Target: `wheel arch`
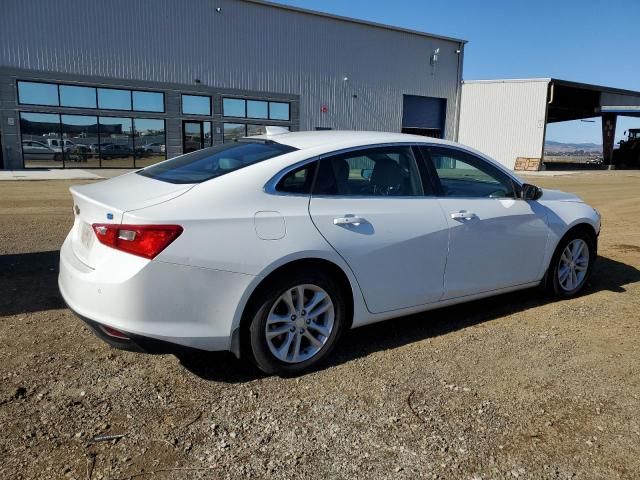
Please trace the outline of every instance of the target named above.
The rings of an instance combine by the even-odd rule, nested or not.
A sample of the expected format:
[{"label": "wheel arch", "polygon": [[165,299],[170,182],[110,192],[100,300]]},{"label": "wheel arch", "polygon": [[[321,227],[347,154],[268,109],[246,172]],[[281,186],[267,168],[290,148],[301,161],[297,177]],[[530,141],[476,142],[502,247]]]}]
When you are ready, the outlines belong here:
[{"label": "wheel arch", "polygon": [[273,266],[264,273],[257,277],[257,281],[248,289],[243,301],[238,306],[234,320],[234,325],[232,330],[230,350],[236,357],[240,358],[247,347],[247,340],[246,335],[251,318],[248,313],[254,306],[254,302],[258,295],[269,283],[293,270],[308,269],[321,270],[330,274],[347,294],[347,318],[348,322],[346,329],[351,328],[360,292],[359,287],[348,269],[341,266],[332,260],[318,256],[307,256],[288,260],[281,264]]},{"label": "wheel arch", "polygon": [[593,224],[589,219],[581,219],[576,221],[571,225],[566,230],[557,240],[550,253],[542,282],[543,286],[547,281],[548,275],[555,257],[558,247],[568,236],[580,231],[587,233],[592,239],[595,251],[594,252],[597,256],[597,245],[598,233],[595,226]]}]

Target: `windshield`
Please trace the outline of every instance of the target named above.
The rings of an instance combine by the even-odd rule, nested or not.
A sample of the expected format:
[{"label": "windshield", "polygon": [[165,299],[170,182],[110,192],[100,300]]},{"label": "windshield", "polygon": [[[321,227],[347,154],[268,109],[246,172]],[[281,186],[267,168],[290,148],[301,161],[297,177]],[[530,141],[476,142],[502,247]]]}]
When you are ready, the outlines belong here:
[{"label": "windshield", "polygon": [[253,142],[243,141],[235,143],[230,143],[198,150],[141,170],[137,173],[143,176],[171,183],[180,184],[200,183],[250,165],[259,162],[294,151],[293,147],[273,142]]}]

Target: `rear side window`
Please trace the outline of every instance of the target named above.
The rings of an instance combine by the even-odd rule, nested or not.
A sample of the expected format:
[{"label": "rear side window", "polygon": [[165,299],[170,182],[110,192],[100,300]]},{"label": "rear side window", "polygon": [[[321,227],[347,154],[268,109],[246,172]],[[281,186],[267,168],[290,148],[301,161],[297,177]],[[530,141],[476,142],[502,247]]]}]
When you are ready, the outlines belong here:
[{"label": "rear side window", "polygon": [[276,187],[276,191],[285,193],[300,194],[310,194],[312,186],[317,162],[314,161],[292,171],[287,173],[278,183]]},{"label": "rear side window", "polygon": [[421,180],[414,155],[410,146],[393,146],[363,149],[342,154],[320,160],[313,193],[317,195],[330,196],[363,196],[367,197],[388,196],[420,196],[424,194]]},{"label": "rear side window", "polygon": [[182,184],[200,183],[253,164],[297,150],[293,147],[273,142],[243,142],[228,143],[195,151],[141,170],[138,174],[151,178],[171,183]]}]

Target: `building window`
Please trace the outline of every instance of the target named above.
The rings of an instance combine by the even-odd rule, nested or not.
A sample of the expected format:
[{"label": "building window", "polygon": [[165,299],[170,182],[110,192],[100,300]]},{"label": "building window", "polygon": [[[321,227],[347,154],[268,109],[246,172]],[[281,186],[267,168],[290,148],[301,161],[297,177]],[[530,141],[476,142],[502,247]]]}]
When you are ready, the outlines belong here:
[{"label": "building window", "polygon": [[198,115],[211,116],[211,97],[207,96],[186,95],[182,95],[182,113],[192,115]]},{"label": "building window", "polygon": [[165,124],[164,120],[158,119],[144,119],[136,118],[133,120],[134,126],[135,160],[135,167],[145,167],[166,159],[165,130]]},{"label": "building window", "polygon": [[96,108],[96,88],[87,87],[64,85],[59,86],[60,106],[82,108]]},{"label": "building window", "polygon": [[136,91],[132,91],[133,106],[133,110],[143,112],[165,112],[164,99],[164,94],[160,92]]},{"label": "building window", "polygon": [[106,88],[98,88],[98,106],[100,109],[117,110],[131,110],[131,91],[125,90]]},{"label": "building window", "polygon": [[246,124],[232,123],[224,123],[224,133],[223,139],[224,143],[230,142],[238,139],[242,137],[246,136]]},{"label": "building window", "polygon": [[262,135],[266,134],[266,126],[264,125],[256,125],[248,124],[247,127],[247,136]]},{"label": "building window", "polygon": [[30,113],[20,112],[20,126],[24,167],[59,167],[63,166],[61,145],[62,139],[60,121],[60,116],[56,114]]},{"label": "building window", "polygon": [[36,82],[18,81],[18,100],[20,104],[32,105],[55,106],[59,105],[58,89],[57,85],[53,84],[42,83]]},{"label": "building window", "polygon": [[290,121],[290,107],[289,103],[277,102],[269,102],[269,118],[273,120],[279,120]]},{"label": "building window", "polygon": [[246,117],[246,104],[245,100],[240,99],[228,98],[223,98],[223,115],[229,117],[235,117],[242,118]]},{"label": "building window", "polygon": [[268,109],[269,111],[268,102],[263,101],[249,100],[247,102],[247,118],[264,119],[268,119],[269,114]]},{"label": "building window", "polygon": [[288,121],[290,120],[290,104],[283,102],[270,102],[259,100],[248,100],[233,98],[223,98],[223,116],[228,117],[244,118],[265,119]]},{"label": "building window", "polygon": [[62,137],[64,142],[63,157],[64,167],[98,168],[100,165],[98,150],[99,137],[98,130],[98,116],[71,115],[61,115],[61,121]]},{"label": "building window", "polygon": [[101,162],[102,167],[134,168],[134,164],[133,123],[131,118],[105,117],[100,117],[99,121],[100,135],[100,148],[99,150]]},{"label": "building window", "polygon": [[71,167],[90,168],[109,167],[126,168],[143,167],[166,159],[165,141],[166,137],[165,121],[161,119],[101,117],[86,115],[63,115],[43,113],[20,112],[20,125],[22,140],[23,163],[26,168],[35,167]]}]

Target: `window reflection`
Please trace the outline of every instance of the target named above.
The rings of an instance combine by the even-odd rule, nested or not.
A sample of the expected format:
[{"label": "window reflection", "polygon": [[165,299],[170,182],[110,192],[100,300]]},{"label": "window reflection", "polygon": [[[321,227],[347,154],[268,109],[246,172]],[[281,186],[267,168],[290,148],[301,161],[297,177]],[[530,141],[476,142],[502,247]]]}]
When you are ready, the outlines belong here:
[{"label": "window reflection", "polygon": [[60,93],[60,102],[61,106],[81,108],[96,108],[96,88],[87,87],[64,85],[59,85]]},{"label": "window reflection", "polygon": [[98,118],[94,116],[68,115],[61,115],[62,129],[62,136],[64,143],[64,163],[66,167],[96,168],[100,166],[97,145],[98,147]]},{"label": "window reflection", "polygon": [[268,119],[268,103],[264,101],[248,100],[247,103],[247,117],[252,118],[261,118]]},{"label": "window reflection", "polygon": [[182,112],[185,114],[200,115],[211,116],[211,98],[208,96],[182,95]]},{"label": "window reflection", "polygon": [[28,113],[20,112],[20,125],[22,145],[23,160],[25,168],[34,167],[63,167],[62,156],[60,124],[60,116],[56,114]]},{"label": "window reflection", "polygon": [[269,118],[273,120],[283,120],[288,121],[290,118],[290,107],[288,103],[274,102],[269,102]]},{"label": "window reflection", "polygon": [[246,104],[245,100],[241,99],[227,98],[223,98],[223,115],[231,117],[239,117],[241,118],[246,117]]},{"label": "window reflection", "polygon": [[246,136],[246,124],[230,123],[224,123],[224,130],[223,139],[224,143],[233,141],[245,136]]},{"label": "window reflection", "polygon": [[99,121],[101,142],[100,141],[99,153],[102,167],[134,168],[133,147],[133,130],[131,118],[100,117]]},{"label": "window reflection", "polygon": [[132,107],[131,102],[131,91],[125,90],[106,88],[98,88],[98,104],[100,109],[121,110],[131,110]]},{"label": "window reflection", "polygon": [[160,92],[133,91],[132,94],[133,106],[133,110],[145,112],[164,112],[164,94]]},{"label": "window reflection", "polygon": [[266,134],[266,126],[262,125],[253,125],[249,124],[248,126],[247,124],[247,136],[260,135]]},{"label": "window reflection", "polygon": [[43,105],[58,106],[59,102],[57,85],[34,82],[18,81],[18,98],[20,104]]},{"label": "window reflection", "polygon": [[150,165],[166,159],[165,130],[165,121],[158,119],[142,119],[134,118],[135,138],[135,164],[136,168]]}]

